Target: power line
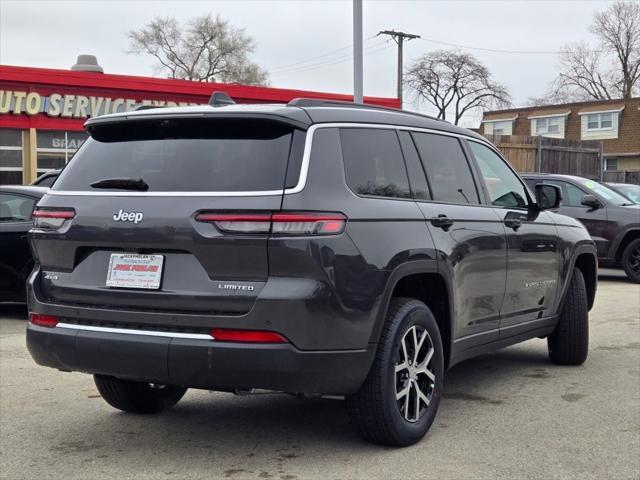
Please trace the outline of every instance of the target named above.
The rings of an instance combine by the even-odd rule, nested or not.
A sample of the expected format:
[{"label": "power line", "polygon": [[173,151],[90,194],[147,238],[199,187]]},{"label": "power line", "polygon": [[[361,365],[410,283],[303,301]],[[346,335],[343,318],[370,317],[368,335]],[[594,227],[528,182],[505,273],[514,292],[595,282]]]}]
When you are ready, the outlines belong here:
[{"label": "power line", "polygon": [[[273,76],[292,75],[314,70],[319,68],[328,67],[339,64],[351,61],[351,56],[350,54],[345,58],[329,62],[325,62],[312,66],[307,66],[300,69],[295,70],[286,72],[278,72],[274,74],[270,75]],[[368,56],[387,50],[393,46],[391,45],[386,45],[383,47],[371,50],[365,53],[364,52],[364,56]]]},{"label": "power line", "polygon": [[[308,58],[308,59],[288,64],[282,65],[269,69],[271,71],[285,70],[298,65],[310,62],[314,60],[326,57],[345,50],[349,50],[354,46],[351,44],[328,52],[324,54]],[[364,40],[365,42],[371,40],[377,36],[370,36]]]},{"label": "power line", "polygon": [[421,37],[420,39],[427,42],[467,49],[485,51],[496,53],[523,54],[529,54],[542,55],[551,54],[555,55],[565,53],[562,51],[531,51],[519,50],[499,49],[482,47],[478,47],[466,45],[459,44],[455,43]]},{"label": "power line", "polygon": [[[318,62],[314,62],[306,64],[279,70],[274,73],[279,74],[293,71],[297,71],[300,69],[304,69],[308,67],[320,65],[333,62],[337,60],[347,59],[351,58],[352,53],[351,51],[341,54],[333,58],[329,58],[325,60]],[[369,46],[364,48],[368,50],[379,47],[381,45],[386,42],[383,41],[376,44],[369,45]],[[270,73],[273,71],[269,69]]]},{"label": "power line", "polygon": [[[326,65],[330,65],[343,62],[350,60],[352,55],[351,52],[349,52],[338,56],[334,58],[328,59],[324,61],[313,63],[275,72],[273,75],[279,75],[298,72],[319,67]],[[384,45],[388,42],[383,41],[382,42],[365,47],[366,54],[373,53],[373,50],[378,48],[383,45],[385,49],[390,47],[390,45]]]}]

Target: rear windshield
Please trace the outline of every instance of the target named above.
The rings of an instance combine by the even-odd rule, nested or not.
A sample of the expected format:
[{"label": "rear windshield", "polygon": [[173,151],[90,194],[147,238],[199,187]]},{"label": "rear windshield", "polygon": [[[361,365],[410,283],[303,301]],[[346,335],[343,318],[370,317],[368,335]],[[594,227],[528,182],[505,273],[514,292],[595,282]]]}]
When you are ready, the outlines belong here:
[{"label": "rear windshield", "polygon": [[148,191],[225,192],[280,190],[284,187],[294,129],[290,126],[272,121],[253,119],[195,119],[160,119],[128,122],[90,127],[91,137],[76,154],[55,183],[54,190],[69,191],[113,191],[121,188],[99,189],[91,187],[92,183],[112,179],[142,179],[148,186]]}]

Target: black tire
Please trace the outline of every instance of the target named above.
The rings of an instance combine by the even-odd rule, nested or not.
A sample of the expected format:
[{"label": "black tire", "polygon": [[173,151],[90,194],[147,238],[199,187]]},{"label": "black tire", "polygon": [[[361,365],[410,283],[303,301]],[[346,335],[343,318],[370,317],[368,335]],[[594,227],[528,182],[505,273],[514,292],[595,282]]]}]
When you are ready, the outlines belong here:
[{"label": "black tire", "polygon": [[630,242],[624,249],[621,259],[622,266],[628,278],[635,283],[640,283],[640,237]]},{"label": "black tire", "polygon": [[109,376],[98,375],[94,375],[94,380],[97,388],[103,399],[110,405],[115,408],[129,413],[146,414],[155,414],[172,407],[182,398],[187,389],[185,388],[166,386],[162,388],[152,388],[148,383],[144,383],[124,380]]},{"label": "black tire", "polygon": [[[394,298],[391,302],[374,361],[366,380],[356,393],[346,397],[346,406],[352,422],[359,433],[370,442],[383,445],[401,447],[414,444],[426,434],[434,420],[437,412],[443,388],[444,364],[442,343],[438,326],[432,313],[425,304],[417,300],[406,298]],[[410,364],[410,358],[417,358],[411,353],[403,356],[401,343],[405,335],[413,335],[412,329],[415,325],[418,339],[426,338],[418,350],[419,354],[425,353],[424,357],[418,356],[414,365],[423,364],[435,378],[435,382],[425,373],[411,373],[408,368],[396,373],[396,364]],[[425,402],[418,399],[418,388],[422,393],[427,392],[430,402],[427,407]],[[415,414],[416,400],[419,412],[412,421],[405,418],[407,410]],[[396,398],[397,389],[409,391],[402,401]],[[405,403],[411,394],[414,399],[413,404]],[[431,354],[431,347],[433,351],[430,361],[426,361],[426,353]],[[426,330],[428,337],[423,337]]]},{"label": "black tire", "polygon": [[547,338],[549,357],[554,363],[562,365],[581,365],[586,360],[588,353],[589,334],[588,315],[588,304],[586,288],[583,274],[579,268],[575,268],[564,301],[559,321],[554,332]]}]

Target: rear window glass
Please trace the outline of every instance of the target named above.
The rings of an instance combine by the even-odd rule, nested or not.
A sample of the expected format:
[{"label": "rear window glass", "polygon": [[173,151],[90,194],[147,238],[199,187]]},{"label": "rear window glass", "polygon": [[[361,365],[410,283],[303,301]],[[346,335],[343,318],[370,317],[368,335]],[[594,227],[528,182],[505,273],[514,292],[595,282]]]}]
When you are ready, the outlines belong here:
[{"label": "rear window glass", "polygon": [[394,130],[355,128],[346,128],[341,130],[341,140],[346,178],[347,183],[351,190],[360,195],[365,195],[404,198],[410,198],[411,196],[407,174],[397,135]]},{"label": "rear window glass", "polygon": [[284,187],[293,130],[291,126],[271,121],[252,119],[159,119],[127,122],[91,127],[91,136],[73,158],[55,183],[54,190],[91,190],[114,191],[122,188],[96,189],[90,185],[101,180],[118,179],[142,179],[148,186],[148,191],[228,192],[280,190]]}]

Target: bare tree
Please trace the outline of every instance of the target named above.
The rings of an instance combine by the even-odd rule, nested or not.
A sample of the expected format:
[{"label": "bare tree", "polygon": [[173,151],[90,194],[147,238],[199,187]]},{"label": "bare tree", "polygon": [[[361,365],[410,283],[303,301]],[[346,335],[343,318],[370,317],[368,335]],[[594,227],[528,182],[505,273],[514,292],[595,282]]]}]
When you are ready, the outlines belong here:
[{"label": "bare tree", "polygon": [[590,30],[598,36],[602,48],[607,52],[615,54],[619,63],[619,70],[614,88],[621,94],[622,98],[631,98],[640,77],[640,2],[620,1],[610,6],[605,12],[597,12],[594,16],[594,20]]},{"label": "bare tree", "polygon": [[180,25],[176,19],[171,17],[157,17],[140,30],[129,32],[130,46],[129,53],[151,55],[157,60],[159,71],[173,78],[210,82],[223,82],[259,85],[267,83],[268,73],[256,64],[249,61],[249,55],[254,51],[254,41],[243,30],[232,26],[220,17],[208,14],[190,19],[186,25]]},{"label": "bare tree", "polygon": [[416,60],[407,70],[405,83],[415,94],[417,101],[424,100],[436,108],[438,118],[445,119],[453,113],[454,123],[458,124],[463,115],[475,109],[484,109],[508,106],[511,102],[511,98],[505,86],[495,81],[486,67],[477,59],[471,55],[457,51],[438,50],[429,53]]},{"label": "bare tree", "polygon": [[605,11],[595,13],[590,30],[598,39],[598,47],[594,48],[586,42],[566,45],[561,55],[559,68],[560,73],[553,83],[550,93],[540,99],[531,99],[533,102],[548,99],[556,103],[560,103],[584,100],[606,100],[616,98],[630,98],[640,91],[640,2],[619,1],[608,7]]}]

